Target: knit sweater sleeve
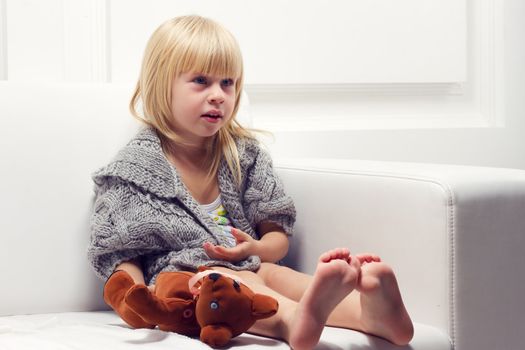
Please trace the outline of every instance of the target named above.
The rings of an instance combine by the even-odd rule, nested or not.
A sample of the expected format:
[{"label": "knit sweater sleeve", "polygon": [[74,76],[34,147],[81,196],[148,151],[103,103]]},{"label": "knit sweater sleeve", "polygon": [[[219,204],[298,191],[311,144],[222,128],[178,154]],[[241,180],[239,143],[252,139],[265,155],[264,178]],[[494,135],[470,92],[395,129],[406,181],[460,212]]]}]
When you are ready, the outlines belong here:
[{"label": "knit sweater sleeve", "polygon": [[138,206],[132,201],[136,196],[131,190],[129,185],[114,179],[108,179],[105,183],[96,185],[95,190],[96,195],[91,220],[91,235],[88,247],[88,259],[98,277],[106,280],[120,263],[139,257],[148,253],[151,247],[155,245],[151,238],[143,235],[144,229],[137,224]]},{"label": "knit sweater sleeve", "polygon": [[244,210],[249,221],[256,225],[262,222],[272,222],[282,227],[287,235],[291,235],[293,231],[296,215],[295,207],[292,198],[285,193],[283,185],[280,179],[274,170],[271,158],[267,152],[258,146],[255,150],[254,154],[253,162],[247,170],[246,184],[243,201]]}]

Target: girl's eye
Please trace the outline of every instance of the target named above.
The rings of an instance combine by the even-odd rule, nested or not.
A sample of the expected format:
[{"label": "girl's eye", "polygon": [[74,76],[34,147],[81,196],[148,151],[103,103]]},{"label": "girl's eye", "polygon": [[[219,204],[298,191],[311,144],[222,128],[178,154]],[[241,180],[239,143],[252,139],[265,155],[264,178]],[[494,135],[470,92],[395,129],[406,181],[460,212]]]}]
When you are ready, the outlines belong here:
[{"label": "girl's eye", "polygon": [[231,79],[223,79],[221,83],[223,86],[227,86],[228,87],[234,85],[234,81]]},{"label": "girl's eye", "polygon": [[201,76],[194,78],[193,81],[194,82],[198,84],[205,84],[203,85],[207,84],[207,79],[205,77]]}]

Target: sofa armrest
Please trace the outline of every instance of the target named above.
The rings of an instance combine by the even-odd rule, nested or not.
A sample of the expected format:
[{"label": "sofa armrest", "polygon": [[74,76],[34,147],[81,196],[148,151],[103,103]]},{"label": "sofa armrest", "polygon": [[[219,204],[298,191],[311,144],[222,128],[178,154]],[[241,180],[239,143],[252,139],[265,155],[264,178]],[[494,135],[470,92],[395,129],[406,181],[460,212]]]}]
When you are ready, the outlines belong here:
[{"label": "sofa armrest", "polygon": [[287,263],[306,272],[313,273],[318,255],[324,250],[337,246],[348,246],[353,253],[374,252],[394,268],[408,309],[415,321],[432,325],[448,333],[457,349],[518,349],[521,345],[521,336],[525,331],[525,304],[522,300],[525,290],[525,273],[519,270],[525,263],[525,171],[519,170],[459,166],[321,159],[276,160],[276,167],[289,194],[293,197],[297,207],[298,219]]}]

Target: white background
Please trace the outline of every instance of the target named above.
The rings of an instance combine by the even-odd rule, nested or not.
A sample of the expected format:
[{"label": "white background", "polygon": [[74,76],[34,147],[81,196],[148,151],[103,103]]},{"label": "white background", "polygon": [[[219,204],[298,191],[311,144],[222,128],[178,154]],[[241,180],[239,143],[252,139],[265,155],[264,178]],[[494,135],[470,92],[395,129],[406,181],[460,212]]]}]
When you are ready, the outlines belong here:
[{"label": "white background", "polygon": [[[5,84],[27,83],[45,86],[50,83],[69,84],[108,84],[132,87],[138,74],[143,49],[150,34],[163,21],[174,16],[192,13],[211,17],[221,22],[235,34],[242,48],[246,67],[246,89],[250,97],[254,126],[273,131],[275,138],[265,140],[276,156],[310,156],[448,163],[525,168],[525,86],[525,44],[521,34],[525,32],[525,3],[518,0],[356,0],[310,1],[288,0],[245,1],[95,0],[0,0],[0,79]],[[0,118],[9,118],[11,110],[0,110]]]}]

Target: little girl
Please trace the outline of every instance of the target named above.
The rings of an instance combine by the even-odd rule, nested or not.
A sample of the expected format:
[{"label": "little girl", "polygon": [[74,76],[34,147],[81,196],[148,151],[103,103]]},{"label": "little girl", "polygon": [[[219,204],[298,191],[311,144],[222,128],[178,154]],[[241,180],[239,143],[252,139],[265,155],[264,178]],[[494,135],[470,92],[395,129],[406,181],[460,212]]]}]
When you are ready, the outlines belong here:
[{"label": "little girl", "polygon": [[[375,254],[352,255],[345,247],[322,253],[313,277],[277,264],[287,253],[295,217],[294,205],[274,172],[269,156],[260,146],[251,132],[241,126],[235,119],[243,86],[243,64],[238,44],[230,33],[214,21],[196,16],[185,16],[167,21],[154,32],[146,48],[141,73],[130,106],[132,113],[147,125],[118,154],[112,162],[94,174],[96,198],[91,227],[92,234],[88,252],[90,262],[99,277],[106,280],[114,271],[125,270],[135,283],[146,284],[154,291],[156,277],[161,271],[193,271],[203,265],[238,276],[255,292],[272,296],[279,301],[279,312],[270,318],[258,321],[249,331],[253,333],[283,339],[294,349],[311,349],[317,344],[325,325],[355,329],[382,337],[400,345],[408,343],[413,335],[412,323],[402,301],[394,273]],[[126,319],[133,327],[149,327],[140,321]]]}]

